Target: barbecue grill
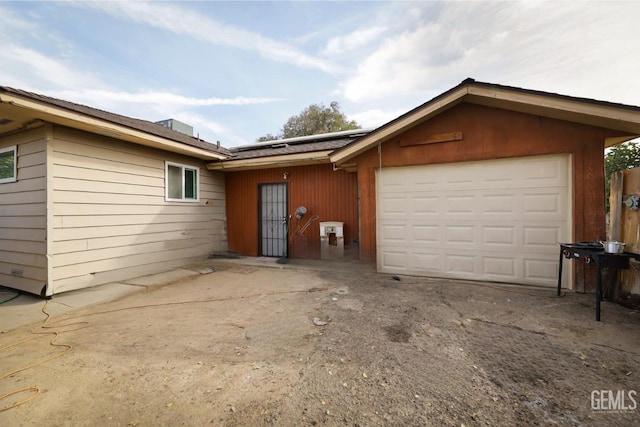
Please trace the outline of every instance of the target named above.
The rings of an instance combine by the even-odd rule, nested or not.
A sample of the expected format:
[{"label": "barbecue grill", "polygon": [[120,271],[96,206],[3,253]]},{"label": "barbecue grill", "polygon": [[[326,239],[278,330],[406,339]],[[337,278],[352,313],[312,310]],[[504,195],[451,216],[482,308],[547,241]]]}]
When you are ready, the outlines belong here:
[{"label": "barbecue grill", "polygon": [[570,259],[579,260],[589,265],[595,265],[596,269],[596,308],[596,320],[600,322],[600,304],[602,300],[602,283],[601,268],[606,267],[618,269],[629,269],[629,259],[640,260],[640,254],[627,252],[619,253],[611,253],[605,252],[604,247],[600,242],[578,242],[576,243],[561,243],[560,245],[558,286],[557,291],[559,297],[561,294],[561,289],[563,258]]}]

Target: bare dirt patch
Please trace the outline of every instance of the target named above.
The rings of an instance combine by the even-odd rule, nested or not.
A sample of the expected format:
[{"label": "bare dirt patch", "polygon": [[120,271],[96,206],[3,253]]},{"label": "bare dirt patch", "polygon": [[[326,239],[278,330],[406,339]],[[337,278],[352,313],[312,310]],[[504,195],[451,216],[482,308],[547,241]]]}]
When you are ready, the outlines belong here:
[{"label": "bare dirt patch", "polygon": [[[0,413],[0,425],[458,425],[634,425],[639,421],[640,409],[609,413],[591,409],[592,390],[639,390],[640,342],[638,335],[640,312],[604,302],[602,322],[594,322],[593,295],[568,294],[556,299],[553,291],[478,285],[450,281],[407,278],[398,281],[360,269],[310,270],[294,265],[284,269],[262,268],[215,261],[216,272],[163,287],[155,287],[123,299],[70,314],[51,324],[61,334],[55,343],[73,346],[67,354],[0,380],[0,395],[28,386],[37,386],[42,392],[28,403]],[[66,349],[48,345],[52,335],[42,335],[0,352],[0,374],[32,364]],[[34,337],[26,327],[0,336],[0,347]],[[29,396],[29,391],[2,400],[2,406]]]}]

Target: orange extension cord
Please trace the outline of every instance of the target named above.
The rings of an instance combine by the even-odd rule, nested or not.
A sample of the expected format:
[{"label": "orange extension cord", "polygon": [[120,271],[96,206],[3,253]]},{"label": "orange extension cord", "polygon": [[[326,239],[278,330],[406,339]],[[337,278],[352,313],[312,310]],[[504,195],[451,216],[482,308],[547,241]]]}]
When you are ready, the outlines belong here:
[{"label": "orange extension cord", "polygon": [[[51,316],[46,310],[47,300],[41,310],[45,314],[46,318],[41,325],[31,330],[35,336],[13,343],[4,347],[0,348],[0,352],[24,343],[38,338],[42,335],[54,335],[48,345],[55,347],[62,347],[64,350],[23,367],[0,375],[0,381],[15,374],[35,367],[62,356],[69,352],[73,347],[68,344],[59,344],[55,343],[61,332],[69,332],[79,330],[88,327],[89,322],[84,321],[69,323],[58,325],[58,323],[93,316],[135,309],[176,305],[219,302],[265,296],[288,294],[318,292],[328,290],[328,288],[315,288],[308,290],[275,292],[243,295],[245,296],[222,298],[214,298],[202,300],[194,300],[152,304],[128,307],[85,314],[77,316],[64,318],[50,322]],[[1,412],[20,406],[32,400],[40,394],[40,388],[36,386],[32,386],[12,391],[0,396],[0,402],[19,393],[32,392],[30,396],[23,400],[15,402],[10,405],[0,408]],[[76,326],[75,328],[62,331],[55,330],[55,328],[65,328],[72,326]],[[230,325],[244,330],[244,326],[230,323],[224,325]],[[35,330],[39,328],[44,329],[45,332]],[[48,329],[53,329],[50,331],[45,331]]]}]

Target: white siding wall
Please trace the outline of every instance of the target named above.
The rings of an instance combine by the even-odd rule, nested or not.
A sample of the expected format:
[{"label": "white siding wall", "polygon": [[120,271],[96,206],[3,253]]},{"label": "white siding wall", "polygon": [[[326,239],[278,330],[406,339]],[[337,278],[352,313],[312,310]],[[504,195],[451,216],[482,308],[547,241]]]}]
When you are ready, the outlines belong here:
[{"label": "white siding wall", "polygon": [[[207,170],[205,162],[195,159],[64,128],[55,127],[51,162],[53,195],[53,220],[51,225],[53,294],[157,272],[185,264],[195,259],[204,258],[213,251],[226,250],[227,246],[225,212],[224,177],[222,173]],[[165,201],[165,160],[200,167],[200,199],[197,203]]]},{"label": "white siding wall", "polygon": [[46,148],[45,127],[36,129],[0,138],[0,148],[17,145],[17,182],[0,183],[0,285],[22,290],[39,295],[47,281],[46,230]]}]

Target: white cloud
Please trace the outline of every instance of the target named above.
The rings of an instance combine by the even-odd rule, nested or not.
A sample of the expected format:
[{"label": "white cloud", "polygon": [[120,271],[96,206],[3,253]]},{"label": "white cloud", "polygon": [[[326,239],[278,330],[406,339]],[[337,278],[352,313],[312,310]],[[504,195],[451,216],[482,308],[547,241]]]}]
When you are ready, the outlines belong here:
[{"label": "white cloud", "polygon": [[[225,146],[231,146],[245,144],[246,140],[224,125],[207,117],[206,107],[244,106],[279,102],[279,98],[237,96],[235,97],[195,96],[191,97],[165,91],[138,89],[127,91],[111,87],[108,82],[79,64],[75,55],[66,55],[58,48],[69,43],[54,32],[48,36],[48,44],[33,43],[40,41],[36,36],[43,33],[45,27],[40,27],[37,19],[27,20],[0,6],[0,42],[4,46],[0,51],[0,85],[10,86],[78,103],[124,115],[153,121],[166,118],[176,118],[192,125],[203,139],[210,141],[220,140]],[[37,46],[46,46],[48,50],[43,50]],[[15,37],[20,33],[25,37]],[[55,46],[50,45],[55,38]]]},{"label": "white cloud", "polygon": [[82,70],[74,62],[56,59],[55,50],[50,47],[57,42],[55,34],[48,34],[45,46],[50,50],[45,54],[34,46],[43,40],[43,30],[34,19],[28,20],[8,9],[0,7],[0,52],[0,84],[27,90],[35,91],[43,87],[55,87],[72,88],[85,86],[94,87],[99,87],[103,86],[97,76]]},{"label": "white cloud", "polygon": [[54,58],[45,55],[35,50],[17,45],[5,44],[0,51],[0,63],[7,64],[0,69],[0,78],[4,84],[17,86],[22,89],[30,89],[35,90],[33,81],[42,88],[52,85],[59,87],[72,88],[85,86],[94,87],[103,86],[98,78],[89,73],[79,70],[71,63],[67,64]]},{"label": "white cloud", "polygon": [[432,28],[424,27],[410,33],[404,33],[387,40],[371,55],[358,66],[355,73],[342,84],[344,95],[349,100],[357,102],[380,98],[384,96],[394,96],[410,94],[417,86],[421,85],[428,65],[425,64],[426,58],[419,55],[417,47],[421,45],[431,32]]},{"label": "white cloud", "polygon": [[[640,39],[637,35],[636,17],[640,14],[640,3],[587,3],[562,2],[529,4],[508,2],[494,3],[467,3],[450,2],[441,4],[421,3],[408,10],[394,8],[394,19],[402,24],[373,51],[369,54],[339,86],[342,95],[354,102],[363,102],[432,92],[433,88],[443,91],[470,76],[480,80],[605,99],[635,97],[635,105],[640,93],[640,82],[634,75],[634,71],[640,69],[640,56],[632,54],[640,51]],[[627,94],[623,93],[621,81],[626,81]]]},{"label": "white cloud", "polygon": [[148,91],[142,91],[134,93],[119,91],[100,90],[88,89],[75,90],[57,91],[55,96],[67,99],[86,100],[96,101],[97,100],[102,100],[106,102],[116,101],[121,103],[142,104],[151,104],[195,107],[218,106],[236,106],[262,104],[280,101],[282,99],[276,98],[267,98],[245,97],[223,98],[216,97],[202,98],[188,97],[168,92]]},{"label": "white cloud", "polygon": [[406,110],[384,111],[382,109],[376,108],[349,115],[349,119],[355,120],[358,124],[364,128],[376,128],[398,117],[406,112]]},{"label": "white cloud", "polygon": [[234,27],[184,8],[166,3],[124,2],[89,2],[84,5],[99,9],[121,18],[141,23],[178,34],[184,35],[213,44],[229,46],[245,50],[256,51],[265,58],[306,68],[317,69],[329,73],[337,72],[337,67],[324,60],[314,57],[281,42],[246,30]]},{"label": "white cloud", "polygon": [[233,98],[195,98],[164,92],[145,91],[133,93],[121,91],[82,89],[64,89],[39,91],[46,95],[132,117],[150,121],[155,121],[168,118],[173,118],[193,126],[197,137],[210,142],[220,141],[226,147],[246,144],[247,140],[239,136],[231,129],[219,122],[208,118],[203,108],[209,107],[240,106],[261,104],[279,101],[278,99],[237,97]]},{"label": "white cloud", "polygon": [[[222,15],[212,16],[211,9],[233,14],[233,7],[186,6],[182,3],[104,2],[70,3],[34,3],[28,7],[20,3],[0,3],[0,84],[37,92],[131,116],[157,120],[172,117],[194,125],[205,140],[220,140],[226,147],[246,143],[237,134],[262,134],[254,129],[272,127],[273,116],[287,117],[296,111],[279,112],[289,105],[300,105],[328,95],[360,112],[348,116],[365,127],[379,126],[406,112],[404,105],[416,106],[467,78],[635,105],[640,104],[640,80],[635,76],[640,68],[640,39],[635,18],[640,16],[640,2],[463,2],[401,2],[369,3],[348,16],[330,19],[318,15],[309,20],[306,38],[277,39],[276,33],[292,34],[274,27],[270,37],[223,22]],[[156,39],[160,31],[169,36],[172,47],[207,44],[235,48],[231,63],[218,62],[221,73],[236,73],[237,79],[206,81],[206,86],[224,85],[225,97],[216,97],[214,93],[177,93],[170,88],[186,86],[198,87],[200,76],[177,66],[166,69],[158,68],[152,51],[145,51],[144,61],[130,61],[130,53],[145,50],[136,44]],[[113,17],[136,29],[139,41],[126,34],[104,32],[110,43],[86,45],[103,39],[83,36],[84,27],[70,28],[59,17],[75,4],[73,20],[94,19],[103,19],[107,27]],[[276,7],[267,24],[284,28],[293,19],[307,19],[294,7]],[[258,55],[278,62],[277,67],[254,70]],[[234,94],[287,97],[291,104],[274,97],[245,97]],[[259,104],[268,105],[263,110],[234,107]],[[176,56],[176,65],[193,57]],[[252,117],[236,116],[264,110]],[[314,53],[305,52],[303,46],[313,46]],[[245,19],[234,14],[234,23]]]},{"label": "white cloud", "polygon": [[361,30],[357,30],[344,36],[337,36],[330,39],[322,52],[327,56],[345,53],[361,47],[370,43],[380,36],[385,31],[384,27],[378,26]]},{"label": "white cloud", "polygon": [[34,29],[34,25],[27,20],[22,19],[16,15],[13,11],[8,8],[2,7],[0,5],[0,34],[4,33],[8,36],[16,31],[30,31]]},{"label": "white cloud", "polygon": [[220,140],[222,147],[229,148],[235,146],[247,144],[246,140],[238,136],[235,132],[224,125],[208,118],[198,113],[191,111],[165,111],[164,117],[171,117],[188,124],[194,127],[194,136],[198,136],[202,139],[213,144]]}]

